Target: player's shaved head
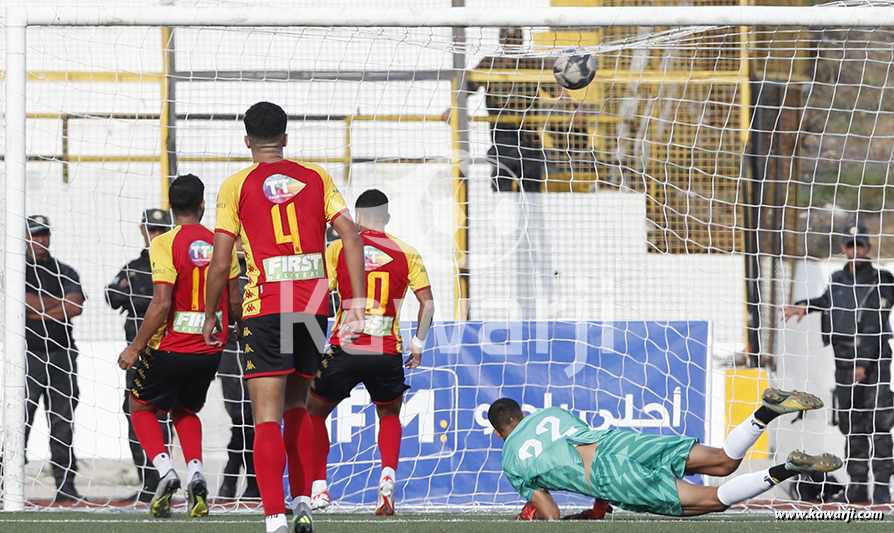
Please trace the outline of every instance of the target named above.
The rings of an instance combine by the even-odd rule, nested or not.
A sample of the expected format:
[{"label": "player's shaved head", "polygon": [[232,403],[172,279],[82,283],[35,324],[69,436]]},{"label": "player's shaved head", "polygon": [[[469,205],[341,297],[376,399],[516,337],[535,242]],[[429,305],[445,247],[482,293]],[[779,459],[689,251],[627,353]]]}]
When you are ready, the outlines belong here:
[{"label": "player's shaved head", "polygon": [[262,144],[281,143],[285,135],[288,118],[284,110],[278,105],[268,102],[258,102],[250,107],[246,112],[243,120],[247,136],[255,143]]},{"label": "player's shaved head", "polygon": [[355,202],[355,209],[358,217],[370,222],[374,222],[383,224],[387,223],[389,215],[388,204],[388,198],[382,191],[373,188],[365,191],[359,196]]},{"label": "player's shaved head", "polygon": [[181,216],[198,215],[204,200],[204,184],[198,177],[192,174],[188,174],[179,176],[170,183],[169,190],[169,201],[173,212],[175,216]]},{"label": "player's shaved head", "polygon": [[488,420],[497,432],[504,438],[518,423],[524,416],[522,409],[516,401],[510,398],[502,398],[492,403],[488,411]]}]

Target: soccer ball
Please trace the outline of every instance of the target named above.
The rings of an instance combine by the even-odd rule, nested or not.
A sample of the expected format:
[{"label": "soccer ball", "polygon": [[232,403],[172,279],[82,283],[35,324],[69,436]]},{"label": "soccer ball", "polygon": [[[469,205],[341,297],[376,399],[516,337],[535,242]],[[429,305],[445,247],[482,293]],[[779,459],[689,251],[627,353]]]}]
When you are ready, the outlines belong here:
[{"label": "soccer ball", "polygon": [[562,86],[568,89],[580,89],[586,86],[593,80],[596,70],[596,61],[590,54],[578,55],[574,55],[575,50],[567,50],[564,55],[559,56],[554,63],[553,69],[556,80]]}]

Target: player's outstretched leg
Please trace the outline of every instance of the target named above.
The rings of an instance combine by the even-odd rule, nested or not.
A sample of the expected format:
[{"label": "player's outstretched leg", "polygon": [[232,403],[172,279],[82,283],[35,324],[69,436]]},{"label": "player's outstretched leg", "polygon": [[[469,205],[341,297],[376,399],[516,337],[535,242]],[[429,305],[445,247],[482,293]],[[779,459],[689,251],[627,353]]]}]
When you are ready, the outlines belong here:
[{"label": "player's outstretched leg", "polygon": [[823,406],[822,400],[816,396],[805,392],[793,391],[784,391],[779,389],[769,388],[762,393],[762,406],[755,411],[750,418],[732,430],[723,444],[723,450],[729,458],[735,461],[741,461],[773,419],[781,415],[794,412],[818,409]]},{"label": "player's outstretched leg", "polygon": [[181,482],[179,477],[173,469],[168,471],[166,475],[161,478],[159,482],[155,493],[150,503],[150,515],[157,518],[168,518],[172,515],[171,508],[171,502],[173,494],[180,488]]},{"label": "player's outstretched leg", "polygon": [[763,493],[779,483],[800,473],[826,473],[839,469],[843,464],[842,460],[833,454],[826,453],[814,456],[797,450],[790,453],[785,463],[757,472],[745,474],[734,478],[720,486],[717,491],[717,499],[723,504],[725,508]]}]

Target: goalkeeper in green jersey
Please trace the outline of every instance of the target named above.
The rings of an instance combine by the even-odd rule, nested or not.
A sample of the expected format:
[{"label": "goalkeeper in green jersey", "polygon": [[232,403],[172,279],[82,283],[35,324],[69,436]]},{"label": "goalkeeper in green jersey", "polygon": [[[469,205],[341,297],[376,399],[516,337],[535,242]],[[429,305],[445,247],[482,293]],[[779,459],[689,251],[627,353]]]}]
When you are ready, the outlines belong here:
[{"label": "goalkeeper in green jersey", "polygon": [[762,471],[737,476],[718,487],[697,485],[681,480],[687,474],[725,476],[735,471],[748,451],[773,419],[782,414],[821,408],[824,403],[816,396],[806,393],[766,389],[762,397],[762,406],[747,420],[732,430],[720,449],[699,444],[696,438],[637,433],[625,430],[594,430],[567,410],[553,407],[525,416],[517,402],[508,398],[499,399],[491,405],[487,415],[498,437],[505,441],[502,454],[503,470],[513,487],[529,502],[520,518],[559,519],[559,510],[549,491],[562,490],[590,496],[629,511],[674,516],[691,516],[724,511],[733,504],[758,495],[782,481],[800,473],[829,472],[842,467],[842,461],[831,453],[812,456],[800,451],[793,451],[784,463]]}]

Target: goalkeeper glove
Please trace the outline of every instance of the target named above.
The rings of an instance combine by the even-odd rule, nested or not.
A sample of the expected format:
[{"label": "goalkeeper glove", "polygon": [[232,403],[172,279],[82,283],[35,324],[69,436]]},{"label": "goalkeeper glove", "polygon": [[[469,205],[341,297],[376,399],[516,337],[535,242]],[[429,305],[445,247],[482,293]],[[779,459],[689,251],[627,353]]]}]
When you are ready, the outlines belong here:
[{"label": "goalkeeper glove", "polygon": [[530,521],[536,519],[536,507],[532,503],[528,502],[523,508],[519,515],[516,518],[516,520]]},{"label": "goalkeeper glove", "polygon": [[585,510],[580,513],[569,515],[562,518],[564,520],[599,520],[604,518],[607,513],[613,513],[613,507],[605,501],[597,499],[594,503],[593,508]]}]

